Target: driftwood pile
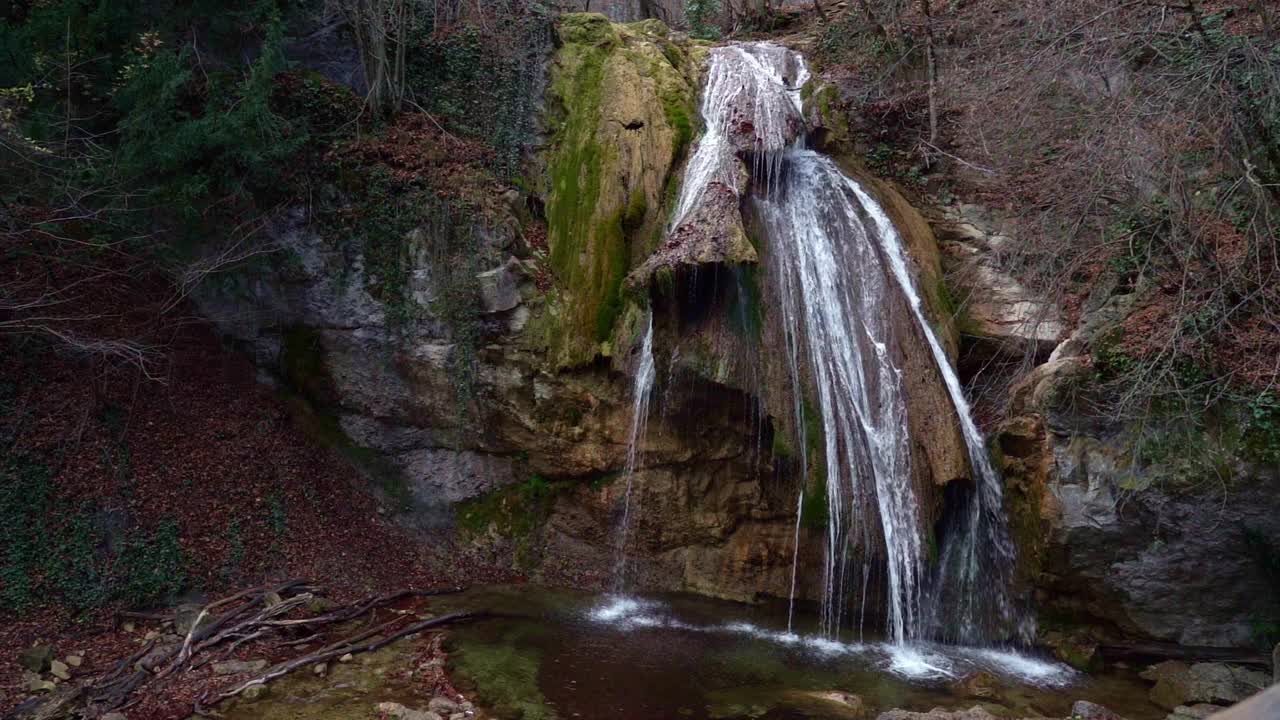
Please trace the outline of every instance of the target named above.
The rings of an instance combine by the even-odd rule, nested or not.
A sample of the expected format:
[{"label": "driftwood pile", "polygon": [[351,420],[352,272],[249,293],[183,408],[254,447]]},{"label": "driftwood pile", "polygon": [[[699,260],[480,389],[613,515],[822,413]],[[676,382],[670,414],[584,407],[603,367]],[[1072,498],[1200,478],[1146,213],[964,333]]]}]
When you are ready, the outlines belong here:
[{"label": "driftwood pile", "polygon": [[[327,626],[354,621],[390,604],[409,598],[457,592],[461,589],[426,591],[408,590],[368,598],[309,617],[301,613],[317,599],[318,588],[303,580],[246,589],[203,606],[181,643],[158,647],[156,638],[148,640],[137,652],[120,660],[111,670],[94,680],[66,686],[42,703],[22,709],[17,717],[45,719],[72,715],[90,720],[130,707],[144,699],[149,686],[177,673],[188,672],[231,656],[244,643],[275,638],[275,647],[294,647],[320,642]],[[419,621],[413,614],[397,614],[394,618],[269,667],[226,690],[207,691],[195,702],[194,713],[204,714],[219,703],[292,672],[343,657],[379,649],[399,639],[424,630],[478,616],[471,612],[457,612]],[[125,613],[130,617],[164,620],[175,618],[173,613]]]}]

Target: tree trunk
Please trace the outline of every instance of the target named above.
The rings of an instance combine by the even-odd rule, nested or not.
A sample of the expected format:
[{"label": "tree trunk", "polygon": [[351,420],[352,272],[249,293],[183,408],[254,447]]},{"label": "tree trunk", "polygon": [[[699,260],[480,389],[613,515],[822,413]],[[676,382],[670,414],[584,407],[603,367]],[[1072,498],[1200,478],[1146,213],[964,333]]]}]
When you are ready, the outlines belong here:
[{"label": "tree trunk", "polygon": [[938,139],[937,81],[937,72],[934,37],[930,0],[921,0],[921,7],[925,20],[926,53],[928,88],[929,144],[936,147]]}]

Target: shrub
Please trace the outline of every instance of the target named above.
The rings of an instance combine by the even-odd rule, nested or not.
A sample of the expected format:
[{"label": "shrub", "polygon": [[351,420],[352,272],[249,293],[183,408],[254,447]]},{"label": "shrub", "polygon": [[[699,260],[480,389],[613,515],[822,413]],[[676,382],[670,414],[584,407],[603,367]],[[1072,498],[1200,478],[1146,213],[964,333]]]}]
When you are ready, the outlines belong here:
[{"label": "shrub", "polygon": [[701,39],[714,40],[719,38],[721,34],[717,21],[722,9],[719,0],[687,0],[685,10],[685,16],[689,25],[689,31],[692,36]]}]

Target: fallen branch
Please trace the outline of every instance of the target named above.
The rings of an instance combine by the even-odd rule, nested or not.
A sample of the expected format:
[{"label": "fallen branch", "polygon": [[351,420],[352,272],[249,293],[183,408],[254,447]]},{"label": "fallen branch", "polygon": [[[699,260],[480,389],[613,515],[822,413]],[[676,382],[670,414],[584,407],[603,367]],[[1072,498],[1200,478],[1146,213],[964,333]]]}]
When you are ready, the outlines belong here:
[{"label": "fallen branch", "polygon": [[437,626],[457,621],[479,617],[483,613],[457,612],[411,624],[373,640],[362,642],[369,637],[378,634],[387,627],[396,623],[398,619],[329,646],[319,651],[284,662],[241,684],[219,694],[206,703],[203,697],[198,706],[209,707],[235,696],[256,685],[263,685],[303,667],[308,667],[346,655],[378,650],[403,637]]}]

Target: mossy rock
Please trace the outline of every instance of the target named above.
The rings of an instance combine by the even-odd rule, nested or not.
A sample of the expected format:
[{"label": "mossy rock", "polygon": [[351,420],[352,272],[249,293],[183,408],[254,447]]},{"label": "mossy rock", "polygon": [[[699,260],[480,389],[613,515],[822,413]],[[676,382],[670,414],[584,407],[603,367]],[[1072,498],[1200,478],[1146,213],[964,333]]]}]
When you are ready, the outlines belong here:
[{"label": "mossy rock", "polygon": [[621,40],[614,24],[602,13],[569,13],[562,15],[557,28],[558,36],[563,44],[568,45],[573,44],[605,48],[617,45]]},{"label": "mossy rock", "polygon": [[647,21],[626,26],[610,24],[603,15],[579,13],[562,16],[558,32],[562,44],[555,54],[548,91],[549,125],[554,131],[545,159],[548,175],[545,188],[551,268],[556,282],[542,318],[532,326],[556,367],[582,365],[605,353],[625,303],[623,281],[630,267],[658,243],[668,210],[668,188],[693,134],[697,89],[696,64],[659,21]]}]

